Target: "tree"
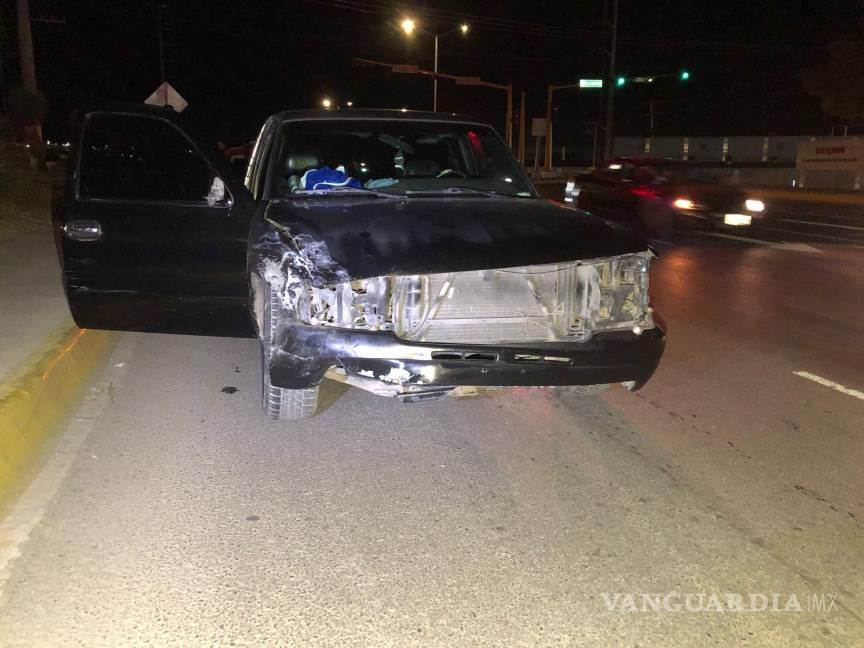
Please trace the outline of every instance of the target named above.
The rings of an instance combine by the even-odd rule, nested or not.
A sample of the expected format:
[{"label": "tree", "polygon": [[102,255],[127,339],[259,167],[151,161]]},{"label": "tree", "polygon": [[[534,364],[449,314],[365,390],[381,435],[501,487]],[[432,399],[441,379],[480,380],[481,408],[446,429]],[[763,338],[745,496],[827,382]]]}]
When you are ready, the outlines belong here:
[{"label": "tree", "polygon": [[803,69],[800,74],[800,79],[805,90],[820,100],[821,107],[827,114],[850,121],[858,121],[864,119],[864,19],[854,31],[839,35],[832,39],[827,48],[827,56],[824,60]]}]

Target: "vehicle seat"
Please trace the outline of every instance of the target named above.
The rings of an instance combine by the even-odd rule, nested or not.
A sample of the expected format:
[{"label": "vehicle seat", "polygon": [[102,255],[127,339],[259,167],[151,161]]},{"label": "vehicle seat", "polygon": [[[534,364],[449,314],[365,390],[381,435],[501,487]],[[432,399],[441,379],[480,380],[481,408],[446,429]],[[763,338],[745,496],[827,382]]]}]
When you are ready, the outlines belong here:
[{"label": "vehicle seat", "polygon": [[285,167],[285,175],[288,176],[296,174],[302,175],[306,171],[311,168],[316,168],[320,166],[321,162],[320,157],[317,152],[311,149],[291,151],[286,158]]},{"label": "vehicle seat", "polygon": [[440,164],[431,159],[417,158],[406,159],[405,170],[405,177],[434,177],[438,175],[442,169]]},{"label": "vehicle seat", "polygon": [[317,168],[321,165],[321,159],[317,152],[311,149],[298,149],[300,150],[290,152],[285,159],[284,172],[281,182],[280,190],[284,193],[292,193],[300,187],[300,179],[307,170]]}]

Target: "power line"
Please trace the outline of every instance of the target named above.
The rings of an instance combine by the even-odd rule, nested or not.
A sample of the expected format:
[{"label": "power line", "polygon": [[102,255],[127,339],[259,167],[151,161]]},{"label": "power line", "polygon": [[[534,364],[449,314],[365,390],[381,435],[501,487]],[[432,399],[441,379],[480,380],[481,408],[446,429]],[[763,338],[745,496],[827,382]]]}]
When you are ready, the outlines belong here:
[{"label": "power line", "polygon": [[[397,5],[386,0],[303,0],[307,3],[363,13],[391,16],[400,13],[410,14],[433,19],[457,22],[468,22],[474,27],[481,29],[528,35],[607,43],[609,36],[608,31],[571,28],[540,23],[527,22],[409,5]],[[640,45],[658,49],[675,49],[694,48],[707,49],[737,49],[746,51],[767,50],[802,50],[801,44],[774,44],[768,45],[751,43],[711,41],[696,39],[679,39],[631,34],[618,34],[619,42],[634,45]]]}]

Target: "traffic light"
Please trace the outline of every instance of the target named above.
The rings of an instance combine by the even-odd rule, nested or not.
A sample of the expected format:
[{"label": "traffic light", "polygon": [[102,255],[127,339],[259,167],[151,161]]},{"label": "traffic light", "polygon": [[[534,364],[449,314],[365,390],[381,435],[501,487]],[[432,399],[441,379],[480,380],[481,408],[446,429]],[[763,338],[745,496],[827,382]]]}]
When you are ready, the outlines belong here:
[{"label": "traffic light", "polygon": [[621,87],[623,87],[626,83],[627,79],[623,76],[619,76],[616,80],[616,86],[620,88]]},{"label": "traffic light", "polygon": [[687,81],[689,80],[691,75],[689,71],[687,70],[683,70],[680,72],[679,79],[682,81]]}]

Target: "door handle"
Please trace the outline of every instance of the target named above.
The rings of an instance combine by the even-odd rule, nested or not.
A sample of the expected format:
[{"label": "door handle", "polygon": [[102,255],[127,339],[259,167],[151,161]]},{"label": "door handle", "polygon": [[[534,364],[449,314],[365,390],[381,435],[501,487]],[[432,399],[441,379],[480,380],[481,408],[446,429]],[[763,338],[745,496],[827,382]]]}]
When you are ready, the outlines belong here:
[{"label": "door handle", "polygon": [[66,223],[62,226],[62,230],[67,238],[78,241],[95,241],[100,239],[102,234],[101,225],[98,221],[92,220],[73,220]]}]

